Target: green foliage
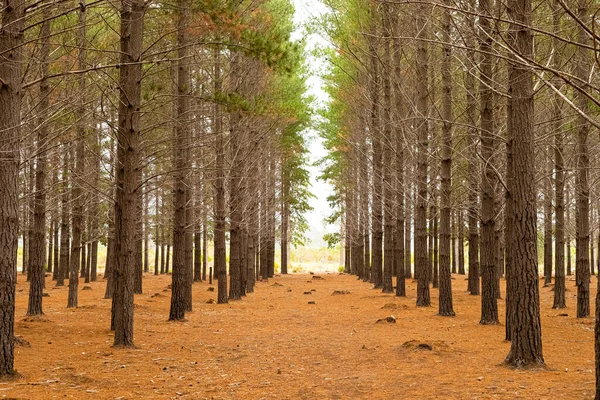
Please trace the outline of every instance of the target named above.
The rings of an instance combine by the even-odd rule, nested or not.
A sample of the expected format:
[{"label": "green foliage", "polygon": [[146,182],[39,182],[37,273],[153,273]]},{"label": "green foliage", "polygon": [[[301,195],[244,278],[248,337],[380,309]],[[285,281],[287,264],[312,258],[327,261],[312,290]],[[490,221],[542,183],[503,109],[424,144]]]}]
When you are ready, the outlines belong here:
[{"label": "green foliage", "polygon": [[341,238],[342,240],[340,233],[335,232],[337,233],[328,233],[323,236],[323,239],[327,244],[328,249],[332,249],[336,247],[340,242],[341,244]]}]

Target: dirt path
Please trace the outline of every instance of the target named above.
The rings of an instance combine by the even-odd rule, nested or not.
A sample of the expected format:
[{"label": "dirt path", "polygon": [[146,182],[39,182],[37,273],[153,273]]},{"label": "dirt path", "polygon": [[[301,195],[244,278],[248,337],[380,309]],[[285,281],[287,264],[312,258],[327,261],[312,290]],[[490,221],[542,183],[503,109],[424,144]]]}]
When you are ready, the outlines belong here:
[{"label": "dirt path", "polygon": [[[510,347],[504,340],[504,326],[478,326],[480,298],[467,295],[465,277],[453,276],[456,318],[437,317],[437,290],[432,290],[433,308],[419,309],[414,306],[416,284],[408,283],[408,297],[401,299],[382,294],[351,276],[332,274],[319,279],[309,275],[282,276],[257,284],[257,291],[242,301],[224,305],[208,304],[207,300],[217,298],[205,282],[194,285],[194,311],[184,323],[167,323],[170,276],[146,276],[144,282],[145,294],[136,296],[135,340],[139,348],[134,350],[111,349],[112,335],[109,329],[110,301],[103,300],[104,282],[91,283],[91,289],[80,291],[80,309],[66,310],[67,287],[55,289],[50,281],[44,302],[45,318],[39,322],[25,319],[28,286],[19,275],[16,334],[30,342],[31,347],[18,346],[15,366],[24,377],[16,381],[0,383],[0,398],[39,399],[62,398],[89,399],[205,399],[392,399],[480,399],[547,398],[592,399],[594,391],[593,319],[576,320],[574,308],[575,296],[574,282],[568,281],[568,310],[551,310],[553,292],[548,288],[541,289],[544,354],[550,369],[543,371],[513,371],[500,366]],[[394,315],[398,322],[376,324],[376,319]],[[505,308],[502,300],[499,310],[503,321]],[[432,350],[418,348],[418,344],[429,344]],[[331,295],[336,289],[350,294]]]}]

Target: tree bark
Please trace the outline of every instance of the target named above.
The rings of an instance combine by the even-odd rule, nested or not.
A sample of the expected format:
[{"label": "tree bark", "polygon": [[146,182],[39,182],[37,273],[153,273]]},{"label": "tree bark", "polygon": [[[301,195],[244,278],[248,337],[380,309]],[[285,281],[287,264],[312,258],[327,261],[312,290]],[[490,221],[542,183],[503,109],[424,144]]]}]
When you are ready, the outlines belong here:
[{"label": "tree bark", "polygon": [[115,292],[113,298],[113,307],[115,327],[114,346],[134,347],[134,284],[137,220],[139,216],[136,207],[139,188],[138,177],[140,129],[140,111],[142,68],[139,62],[142,54],[143,22],[145,10],[144,0],[122,0],[120,13],[121,19],[121,63],[119,81],[119,110],[117,136],[116,197],[115,206],[115,249],[116,261],[114,267]]},{"label": "tree bark", "polygon": [[[579,114],[576,123],[577,128],[576,172],[577,170],[576,181],[576,266],[577,302],[577,317],[582,318],[590,316],[590,262],[589,258],[590,252],[590,228],[589,223],[590,213],[589,209],[590,205],[589,170],[590,164],[588,138],[590,128],[588,120]],[[576,51],[574,73],[582,82],[587,82],[589,73],[588,59],[589,53],[584,47],[578,46]],[[587,115],[589,110],[588,101],[585,91],[587,85],[582,85],[574,94],[574,102],[580,112]],[[578,16],[581,21],[587,21],[587,0],[578,0]],[[583,26],[577,23],[577,30],[578,42],[583,45],[587,43],[587,34]]]},{"label": "tree bark", "polygon": [[[225,179],[224,162],[225,155],[224,142],[224,134],[222,126],[222,118],[219,104],[215,104],[215,117],[214,122],[215,142],[216,164],[215,171],[216,175],[215,182],[215,213],[214,218],[215,222],[214,235],[214,272],[218,281],[218,303],[223,304],[228,302],[227,284],[226,258],[225,221],[226,217],[225,204],[225,192],[224,183]],[[215,79],[214,88],[216,96],[221,93],[221,76],[220,49],[216,48],[214,52],[214,73]]]},{"label": "tree bark", "polygon": [[14,325],[17,251],[19,230],[18,184],[19,172],[19,158],[21,98],[21,68],[23,35],[22,30],[25,1],[21,0],[6,0],[2,9],[2,25],[0,29],[0,53],[4,55],[0,60],[0,76],[3,82],[0,88],[0,130],[3,136],[0,145],[0,203],[0,271],[0,377],[14,374]]},{"label": "tree bark", "polygon": [[482,172],[481,189],[482,194],[480,220],[481,228],[481,245],[480,249],[481,263],[481,315],[480,324],[487,325],[499,323],[497,301],[495,288],[496,272],[495,213],[495,188],[496,179],[493,160],[495,145],[494,132],[493,99],[493,72],[492,47],[493,41],[491,29],[491,6],[489,0],[479,0],[479,13],[483,16],[478,19],[481,32],[480,41],[481,58],[480,67],[480,83],[479,91],[481,114],[481,123],[480,127],[482,160],[484,164]]},{"label": "tree bark", "polygon": [[[31,277],[27,315],[34,316],[43,314],[42,297],[45,280],[44,264],[45,260],[46,216],[46,189],[45,184],[47,159],[46,150],[48,138],[48,123],[50,86],[47,79],[49,64],[50,42],[49,44],[50,30],[49,11],[43,11],[45,20],[42,24],[40,34],[42,41],[40,51],[40,66],[42,79],[40,83],[39,93],[40,97],[39,105],[40,111],[39,116],[37,141],[38,145],[35,175],[35,184],[33,230],[29,249],[30,253],[29,257]],[[49,253],[52,251],[50,246]]]},{"label": "tree bark", "polygon": [[429,288],[430,274],[428,270],[427,253],[427,191],[428,169],[428,143],[429,139],[428,116],[428,54],[427,41],[429,37],[428,14],[428,6],[424,4],[419,4],[415,13],[417,32],[415,68],[416,72],[416,130],[418,137],[417,170],[417,197],[415,227],[415,268],[418,280],[416,306],[430,307],[430,292]]},{"label": "tree bark", "polygon": [[[513,277],[508,277],[514,281],[514,321],[511,325],[511,347],[506,359],[507,364],[516,367],[544,364],[542,349],[538,276],[537,243],[537,221],[534,164],[534,106],[533,73],[513,55],[512,64],[509,69],[509,100],[511,104],[508,115],[513,143],[513,167],[514,185],[512,194],[514,228],[511,237],[512,243],[511,250],[514,254],[513,263]],[[533,54],[533,37],[530,29],[532,6],[531,0],[509,0],[508,5],[510,22],[508,39],[511,47],[520,55],[529,60]]]},{"label": "tree bark", "polygon": [[187,177],[190,167],[187,155],[188,137],[190,126],[189,122],[191,82],[189,61],[188,56],[189,51],[187,30],[189,25],[190,5],[190,0],[177,0],[177,31],[178,59],[173,66],[173,88],[175,93],[174,116],[176,122],[172,146],[173,152],[173,172],[174,187],[173,204],[174,208],[173,221],[173,267],[171,297],[169,317],[170,321],[184,321],[187,303],[186,288],[187,283],[186,240],[188,226],[192,221],[187,221],[187,203],[186,192],[189,185]]},{"label": "tree bark", "polygon": [[[454,316],[452,296],[452,287],[450,249],[451,241],[451,216],[452,208],[451,193],[452,183],[451,179],[452,165],[452,151],[453,117],[452,102],[453,98],[452,83],[451,33],[451,12],[449,8],[445,8],[443,12],[442,29],[442,37],[443,43],[441,68],[442,76],[442,114],[443,118],[442,135],[443,139],[441,169],[441,193],[440,197],[441,205],[440,225],[439,280],[439,309],[438,314],[442,316]],[[446,5],[451,6],[450,1],[446,0]]]}]

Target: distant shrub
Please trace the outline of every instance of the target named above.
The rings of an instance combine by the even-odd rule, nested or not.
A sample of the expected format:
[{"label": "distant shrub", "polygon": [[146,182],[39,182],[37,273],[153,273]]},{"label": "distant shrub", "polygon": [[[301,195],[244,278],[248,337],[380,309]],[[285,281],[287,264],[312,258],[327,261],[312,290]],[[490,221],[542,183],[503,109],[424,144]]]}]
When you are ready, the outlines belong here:
[{"label": "distant shrub", "polygon": [[343,266],[339,266],[338,268],[338,272],[341,273],[343,273],[345,269],[345,267]]}]

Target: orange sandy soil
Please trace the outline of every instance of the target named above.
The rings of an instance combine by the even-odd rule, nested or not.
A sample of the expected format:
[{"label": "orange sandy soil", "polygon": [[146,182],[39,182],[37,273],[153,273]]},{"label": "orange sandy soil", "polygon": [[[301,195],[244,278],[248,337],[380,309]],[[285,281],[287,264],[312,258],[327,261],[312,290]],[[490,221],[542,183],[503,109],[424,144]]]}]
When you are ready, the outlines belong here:
[{"label": "orange sandy soil", "polygon": [[[15,365],[22,377],[14,381],[0,383],[0,398],[37,399],[65,398],[88,399],[359,399],[433,399],[594,398],[593,319],[575,319],[575,283],[568,280],[568,310],[551,310],[553,293],[550,288],[541,288],[544,354],[549,370],[521,371],[508,369],[500,365],[511,346],[504,339],[504,326],[478,326],[480,298],[467,295],[464,276],[454,276],[454,305],[457,316],[453,318],[437,317],[437,289],[432,289],[432,308],[415,308],[416,283],[408,282],[407,299],[385,295],[348,275],[328,274],[321,280],[309,275],[280,276],[257,284],[256,291],[243,300],[223,305],[206,303],[210,299],[216,299],[216,292],[210,292],[206,283],[194,284],[194,310],[183,323],[168,322],[170,276],[144,276],[144,294],[135,296],[135,339],[138,349],[111,349],[113,337],[109,329],[110,301],[103,298],[105,282],[91,283],[92,290],[80,290],[79,309],[66,309],[67,287],[57,288],[48,280],[48,297],[44,297],[45,316],[40,322],[25,319],[28,287],[20,274],[17,292],[16,334],[29,342],[31,347],[17,346]],[[391,315],[397,318],[397,324],[376,324],[376,320]],[[431,344],[433,351],[417,349],[419,343]],[[351,294],[331,295],[335,290],[347,290]],[[500,301],[500,315],[504,321],[504,301]]]}]

